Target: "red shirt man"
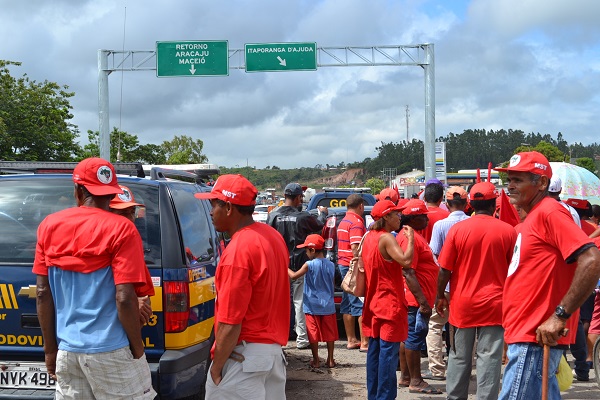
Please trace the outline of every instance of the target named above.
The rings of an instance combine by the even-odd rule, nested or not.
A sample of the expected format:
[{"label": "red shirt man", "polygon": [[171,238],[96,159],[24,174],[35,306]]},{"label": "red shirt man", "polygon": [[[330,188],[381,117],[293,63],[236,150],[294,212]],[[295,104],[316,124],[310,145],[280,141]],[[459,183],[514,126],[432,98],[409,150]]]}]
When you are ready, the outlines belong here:
[{"label": "red shirt man", "polygon": [[213,358],[206,384],[206,399],[237,398],[285,398],[285,358],[280,347],[287,342],[290,311],[290,298],[288,274],[289,253],[282,237],[276,230],[265,224],[255,223],[252,215],[258,190],[242,175],[223,175],[218,179],[210,193],[199,193],[194,195],[200,199],[211,199],[212,208],[211,215],[216,231],[229,233],[231,240],[221,256],[216,272],[215,283],[217,294],[215,310],[215,342],[212,350]]}]

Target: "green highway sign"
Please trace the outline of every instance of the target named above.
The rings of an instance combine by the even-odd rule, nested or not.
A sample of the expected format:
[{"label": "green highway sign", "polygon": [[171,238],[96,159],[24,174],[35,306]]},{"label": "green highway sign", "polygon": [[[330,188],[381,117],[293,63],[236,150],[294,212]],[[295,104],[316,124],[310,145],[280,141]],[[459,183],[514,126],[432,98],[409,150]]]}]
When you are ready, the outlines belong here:
[{"label": "green highway sign", "polygon": [[156,42],[156,55],[157,77],[163,77],[188,76],[227,76],[229,72],[228,41],[219,41],[205,40],[203,41],[178,41]]},{"label": "green highway sign", "polygon": [[251,44],[245,44],[245,56],[246,72],[281,71],[317,70],[317,45],[313,42],[307,43],[273,43]]}]

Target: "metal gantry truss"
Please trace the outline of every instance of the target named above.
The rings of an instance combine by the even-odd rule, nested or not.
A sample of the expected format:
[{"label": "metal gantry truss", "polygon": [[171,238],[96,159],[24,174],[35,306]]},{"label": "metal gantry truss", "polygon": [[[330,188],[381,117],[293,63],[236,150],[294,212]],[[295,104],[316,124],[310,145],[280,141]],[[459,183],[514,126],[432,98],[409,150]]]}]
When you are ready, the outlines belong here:
[{"label": "metal gantry truss", "polygon": [[[434,67],[434,44],[369,46],[317,47],[317,67],[403,66],[419,66],[424,69],[425,91],[425,155],[424,159],[425,171],[425,180],[435,178],[436,174],[435,165],[435,90]],[[100,156],[106,159],[110,159],[108,103],[108,74],[117,71],[156,71],[156,50],[98,50],[99,82],[99,114],[100,136]],[[245,69],[245,49],[228,49],[229,69]]]}]

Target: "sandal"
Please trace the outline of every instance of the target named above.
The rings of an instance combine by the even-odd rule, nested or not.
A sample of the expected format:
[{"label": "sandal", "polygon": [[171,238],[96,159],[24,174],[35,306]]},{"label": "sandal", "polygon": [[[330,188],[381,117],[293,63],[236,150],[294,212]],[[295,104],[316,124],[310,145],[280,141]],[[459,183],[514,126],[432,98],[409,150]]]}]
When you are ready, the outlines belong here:
[{"label": "sandal", "polygon": [[410,388],[409,386],[409,393],[416,393],[427,394],[431,395],[442,394],[443,393],[439,390],[430,385],[420,388]]}]

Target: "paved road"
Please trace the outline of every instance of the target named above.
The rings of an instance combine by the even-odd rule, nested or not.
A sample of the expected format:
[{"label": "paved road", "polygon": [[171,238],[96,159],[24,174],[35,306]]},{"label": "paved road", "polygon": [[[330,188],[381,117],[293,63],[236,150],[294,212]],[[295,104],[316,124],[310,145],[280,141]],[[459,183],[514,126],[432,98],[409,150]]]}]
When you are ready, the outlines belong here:
[{"label": "paved road", "polygon": [[[310,350],[297,350],[294,342],[289,342],[285,350],[288,360],[286,393],[288,400],[309,400],[366,399],[365,373],[366,355],[355,350],[346,350],[345,342],[339,341],[336,345],[334,357],[338,363],[337,367],[332,369],[324,368],[313,370],[307,365],[312,356]],[[600,399],[600,390],[597,385],[592,370],[589,382],[579,382],[575,380],[572,387],[567,391],[562,393],[563,399]],[[398,399],[445,399],[445,395],[425,395],[409,393],[407,388],[398,389]],[[469,400],[475,399],[476,382],[472,379],[469,391]],[[445,382],[432,382],[433,386],[445,392]],[[322,344],[319,351],[322,361],[326,356],[326,348]],[[427,362],[424,358],[422,365],[424,370],[427,366]]]}]

